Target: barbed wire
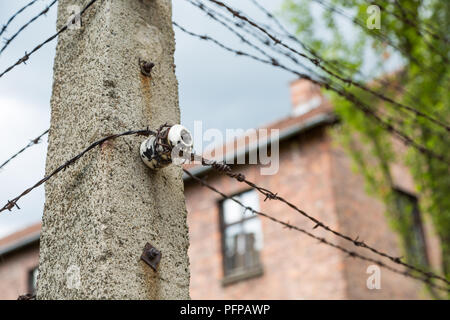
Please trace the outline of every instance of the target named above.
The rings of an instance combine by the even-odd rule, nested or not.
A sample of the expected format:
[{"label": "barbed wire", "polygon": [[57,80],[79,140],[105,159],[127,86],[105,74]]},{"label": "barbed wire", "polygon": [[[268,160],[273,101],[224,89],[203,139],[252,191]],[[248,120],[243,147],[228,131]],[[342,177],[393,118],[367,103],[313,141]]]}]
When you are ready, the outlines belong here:
[{"label": "barbed wire", "polygon": [[428,24],[422,20],[418,20],[415,23],[412,19],[418,19],[417,15],[416,17],[409,18],[407,14],[408,8],[402,6],[398,0],[394,0],[394,5],[398,7],[402,14],[400,15],[394,12],[389,10],[381,5],[376,1],[371,1],[371,3],[377,5],[386,12],[401,20],[406,23],[412,27],[416,28],[418,32],[423,34],[425,32],[427,33],[435,39],[444,41],[446,43],[450,43],[449,39],[442,35],[437,34],[433,28],[433,32],[426,28],[422,28],[419,23],[419,22],[424,24],[428,26]]},{"label": "barbed wire", "polygon": [[[322,60],[326,64],[338,71],[340,67],[343,74],[342,69],[346,69],[346,72],[354,73],[362,77],[362,79],[367,81],[367,77],[362,71],[358,69],[356,70],[344,63],[342,63],[338,60],[334,60],[324,59],[319,53],[309,46],[303,42],[295,35],[288,30],[274,14],[273,14],[256,0],[250,0],[260,11],[264,13],[269,20],[273,21],[283,33],[281,36],[293,41],[299,44],[303,49]],[[416,103],[419,97],[407,90],[404,86],[400,86],[396,81],[390,81],[383,78],[376,77],[370,80],[382,85],[380,86],[392,87],[402,93],[407,95],[410,102]],[[266,29],[271,31],[273,33],[277,31],[270,30],[270,26],[266,26]]]},{"label": "barbed wire", "polygon": [[450,132],[450,125],[410,106],[398,102],[393,99],[382,94],[366,86],[365,85],[350,78],[344,77],[331,70],[323,65],[318,57],[312,58],[305,54],[286,44],[251,19],[221,1],[215,0],[207,0],[228,11],[235,17],[245,22],[259,30],[268,36],[273,41],[275,45],[280,45],[284,47],[295,54],[307,59],[316,66],[328,74],[343,82],[345,85],[352,85],[364,91],[369,93],[378,98],[413,113],[417,116],[424,118],[434,123],[439,126],[443,127],[446,131]]},{"label": "barbed wire", "polygon": [[120,137],[132,135],[142,135],[146,136],[157,133],[147,128],[146,130],[132,130],[128,131],[118,134],[111,135],[103,138],[93,143],[85,149],[80,153],[69,160],[54,170],[48,175],[36,183],[31,187],[22,192],[20,195],[9,201],[0,209],[0,213],[6,210],[11,211],[15,207],[20,210],[20,207],[16,204],[21,198],[29,193],[41,185],[60,172],[66,169],[73,164],[82,157],[88,152],[96,147],[101,145],[105,142]]},{"label": "barbed wire", "polygon": [[386,35],[378,29],[373,29],[371,30],[367,29],[365,23],[358,18],[349,16],[348,14],[338,7],[330,3],[323,0],[311,0],[321,5],[325,9],[331,12],[336,13],[354,24],[363,30],[368,35],[378,39],[378,40],[387,44],[394,49],[398,51],[408,58],[417,66],[425,71],[432,71],[436,72],[435,68],[426,67],[408,51],[406,49],[402,48]]},{"label": "barbed wire", "polygon": [[[270,30],[271,34],[275,34],[279,37],[294,41],[298,44],[305,50],[314,56],[318,57],[322,62],[338,70],[338,68],[345,68],[351,72],[364,76],[360,70],[355,70],[346,66],[338,61],[332,61],[324,59],[314,50],[288,31],[279,20],[256,0],[249,0],[271,20],[277,25],[281,32],[273,30],[271,26],[266,24],[262,24],[266,30]],[[278,47],[271,46],[268,38],[263,38],[257,34],[246,28],[245,24],[233,20],[200,2],[196,3],[192,0],[187,0],[204,11],[208,9],[207,15],[212,19],[216,20],[218,16],[222,18],[229,23],[234,25],[252,36],[261,43],[277,53],[285,56],[295,63],[299,65],[312,74],[321,79],[324,80],[325,78],[309,68],[306,67],[288,52],[282,50]],[[404,88],[399,85],[396,81],[387,81],[389,80],[374,78],[373,81],[384,87],[392,87],[407,95],[410,101],[417,102],[418,97],[414,95]],[[393,121],[401,125],[405,123],[404,119],[394,118],[390,117]],[[407,116],[407,112],[402,109],[397,110]],[[442,137],[442,132],[435,132],[436,135]],[[226,26],[227,28],[231,28],[230,26]]]},{"label": "barbed wire", "polygon": [[261,187],[246,179],[245,175],[241,173],[234,173],[229,165],[224,163],[206,159],[200,156],[193,155],[193,159],[201,161],[202,165],[211,167],[211,168],[236,180],[241,183],[245,183],[250,187],[265,196],[265,200],[276,200],[285,204],[311,221],[315,224],[314,229],[320,228],[337,236],[351,243],[357,247],[364,248],[379,256],[386,258],[395,263],[416,272],[420,273],[428,278],[432,278],[440,280],[444,282],[448,285],[450,285],[450,281],[443,277],[428,271],[423,270],[417,267],[402,261],[400,257],[395,257],[379,250],[367,244],[358,237],[354,239],[351,237],[333,229],[318,219],[312,216],[289,201],[275,193],[265,188]]},{"label": "barbed wire", "polygon": [[[448,64],[449,60],[446,55],[441,52],[438,48],[428,41],[425,37],[425,33],[423,29],[419,27],[419,25],[411,20],[405,16],[398,15],[396,12],[387,10],[388,9],[377,1],[369,1],[369,3],[377,6],[383,11],[391,15],[405,23],[415,31],[417,35],[421,36],[423,41],[432,51],[438,55]],[[439,36],[432,33],[427,32],[431,36],[437,40],[441,40],[447,43],[444,39],[440,38]]]},{"label": "barbed wire", "polygon": [[49,132],[49,129],[48,129],[45,131],[37,137],[33,139],[24,147],[16,153],[13,155],[7,160],[0,165],[0,170],[4,167],[12,160],[29,148],[32,146],[37,145],[40,141],[41,138]]},{"label": "barbed wire", "polygon": [[[198,1],[192,0],[186,0],[204,12],[208,17],[218,22],[234,34],[242,41],[262,54],[271,60],[274,58],[266,53],[266,52],[256,45],[252,43],[246,38],[230,26],[234,25],[250,35],[269,48],[273,51],[286,57],[293,62],[309,72],[313,76],[324,81],[328,80],[303,64],[296,58],[289,53],[283,50],[279,47],[270,46],[270,42],[267,37],[263,38],[259,35],[246,28],[245,25],[240,22],[234,21],[221,13],[213,9]],[[260,5],[259,7],[265,14],[274,19],[276,19],[273,15]],[[391,118],[393,121],[402,125],[404,124],[404,120]],[[379,81],[384,85],[391,85],[393,82]],[[309,51],[315,52],[299,41],[304,48]],[[289,40],[296,37],[289,35]],[[281,23],[277,19],[277,23],[282,27]],[[267,24],[266,29],[271,28]],[[283,32],[288,32],[285,28]],[[257,4],[256,0],[251,0],[253,1]],[[436,134],[441,135],[438,131]],[[400,112],[404,112],[401,108]],[[231,24],[227,25],[227,22]],[[272,33],[277,31],[272,31]]]},{"label": "barbed wire", "polygon": [[[227,17],[197,1],[191,0],[185,0],[187,1],[204,12],[208,17],[214,20],[220,24],[232,33],[241,40],[241,41],[249,46],[266,57],[266,58],[273,59],[273,57],[263,50],[230,26],[227,22],[234,25],[239,27],[251,35],[261,43],[267,45],[268,40],[260,37],[256,34],[247,29],[242,25],[240,25]],[[313,70],[302,63],[296,58],[287,52],[281,50],[277,47],[270,46],[269,48],[275,52],[283,55],[287,57],[297,65],[319,78],[324,80],[326,79],[319,75]]]},{"label": "barbed wire", "polygon": [[[261,11],[281,29],[282,33],[273,30],[271,26],[266,24],[264,28],[279,37],[286,38],[297,43],[305,50],[322,61],[324,63],[338,71],[339,68],[345,68],[351,72],[364,76],[361,71],[352,69],[343,64],[338,61],[332,61],[324,59],[313,49],[304,43],[294,35],[289,32],[275,16],[255,0],[249,0]],[[194,0],[187,0],[204,11],[208,9],[207,15],[216,21],[216,15],[222,18],[229,23],[243,30],[258,40],[258,41],[272,50],[287,57],[296,64],[298,64],[311,73],[324,80],[325,78],[319,75],[309,68],[307,68],[288,52],[282,50],[278,47],[271,46],[268,38],[263,38],[246,28],[246,24],[232,20],[221,13],[199,2],[194,4]],[[383,87],[392,87],[396,89],[407,96],[409,101],[416,103],[419,98],[411,93],[395,81],[389,81],[385,79],[380,79],[376,78],[371,80],[379,84]],[[395,122],[401,125],[405,124],[404,118],[391,118],[393,121],[388,122]],[[399,108],[398,111],[402,113],[402,116],[407,116],[408,112]],[[440,137],[443,137],[442,132],[435,131],[435,134]]]},{"label": "barbed wire", "polygon": [[[402,14],[403,12],[406,16],[409,13],[412,18],[412,19],[416,19],[417,15],[416,14],[412,9],[405,7],[401,6],[401,5],[398,0],[394,0],[394,4],[402,10]],[[434,25],[429,22],[425,20],[421,20],[421,21],[426,28],[428,28],[428,30],[432,30],[432,32],[436,33],[440,32],[442,28],[438,26]],[[449,41],[449,38],[446,38],[444,35],[445,41]]]},{"label": "barbed wire", "polygon": [[[296,36],[288,31],[284,25],[276,18],[277,17],[259,3],[258,0],[250,0],[254,5],[258,9],[265,14],[267,18],[275,23],[287,39],[291,40],[297,43],[305,50],[317,58],[337,71],[343,73],[342,68],[346,69],[351,73],[355,73],[362,76],[366,80],[366,76],[361,71],[350,68],[344,63],[340,63],[339,61],[332,61],[325,59],[315,50],[304,43]],[[397,83],[396,79],[390,80],[382,78],[375,78],[370,80],[381,85],[381,91],[383,88],[390,87],[395,88],[399,93],[405,94],[410,102],[416,104],[420,98]],[[402,126],[406,123],[403,118],[391,117],[388,122],[395,122]],[[442,139],[446,139],[443,132],[437,131],[436,132],[433,127],[434,134]],[[408,111],[400,108],[397,110],[403,114],[400,116],[407,116]],[[266,25],[265,29],[273,33],[276,32],[270,26]],[[417,115],[418,110],[414,108],[413,114]],[[385,115],[387,119],[389,116]],[[416,125],[417,121],[415,121]]]},{"label": "barbed wire", "polygon": [[14,14],[9,18],[6,24],[2,26],[2,28],[0,32],[0,36],[4,35],[3,34],[7,29],[10,23],[20,14],[29,7],[31,6],[39,0],[33,0],[20,9]]},{"label": "barbed wire", "polygon": [[[68,29],[68,25],[73,22],[71,21],[63,27],[50,37],[43,42],[38,45],[30,52],[29,53],[25,52],[25,55],[16,62],[1,73],[0,74],[0,78],[4,76],[4,75],[12,70],[19,65],[29,60],[30,56],[40,49],[48,43],[52,41]],[[91,0],[80,12],[80,16],[81,18],[86,11],[86,10],[94,4],[97,0]]]},{"label": "barbed wire", "polygon": [[[220,195],[224,199],[228,199],[233,201],[242,207],[246,210],[270,220],[273,222],[277,223],[288,229],[297,231],[306,235],[311,238],[317,240],[321,243],[334,248],[345,253],[350,257],[357,258],[364,261],[373,263],[392,272],[402,275],[406,277],[421,281],[434,288],[448,292],[450,292],[450,287],[445,287],[432,282],[429,275],[423,277],[412,274],[407,271],[401,271],[390,266],[381,261],[363,255],[345,248],[337,244],[331,242],[322,237],[320,237],[304,229],[278,219],[270,215],[252,208],[245,205],[239,200],[234,197],[229,196],[219,190],[206,182],[206,181],[194,175],[187,170],[183,169],[184,172],[193,179],[212,191]],[[242,177],[239,173],[236,177]],[[354,241],[358,240],[351,240]]]},{"label": "barbed wire", "polygon": [[223,49],[239,56],[246,56],[259,62],[279,68],[294,74],[300,78],[308,80],[325,89],[333,91],[346,100],[352,102],[354,106],[378,123],[381,127],[398,138],[407,146],[411,146],[423,154],[447,164],[450,164],[450,160],[445,157],[444,155],[437,153],[418,142],[405,133],[393,126],[390,122],[385,120],[371,107],[362,101],[357,97],[343,88],[329,81],[320,81],[311,77],[311,76],[285,66],[275,59],[266,60],[246,52],[228,47],[217,40],[207,35],[201,35],[188,30],[175,22],[173,22],[174,26],[187,34],[205,41],[209,41],[217,45]]},{"label": "barbed wire", "polygon": [[5,39],[5,43],[3,47],[0,50],[0,55],[2,54],[15,38],[31,24],[35,21],[40,17],[47,14],[51,7],[55,4],[56,4],[57,0],[53,0],[53,2],[49,5],[37,15],[30,20],[25,24],[11,37],[7,39]]}]

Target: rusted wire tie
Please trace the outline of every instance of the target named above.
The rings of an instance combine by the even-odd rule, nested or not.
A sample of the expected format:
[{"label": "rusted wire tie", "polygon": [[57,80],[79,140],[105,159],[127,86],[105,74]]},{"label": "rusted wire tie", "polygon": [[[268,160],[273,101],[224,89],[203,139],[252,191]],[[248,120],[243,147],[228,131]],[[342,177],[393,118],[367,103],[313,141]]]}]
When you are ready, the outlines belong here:
[{"label": "rusted wire tie", "polygon": [[[306,230],[286,222],[279,220],[272,216],[244,205],[243,203],[234,197],[229,196],[220,191],[206,182],[206,181],[195,176],[187,170],[183,169],[186,174],[207,188],[220,195],[224,199],[228,199],[233,201],[241,206],[245,209],[281,225],[286,228],[297,231],[306,235],[311,238],[317,240],[321,243],[334,248],[345,253],[350,257],[373,263],[383,268],[404,276],[410,278],[421,281],[437,289],[450,292],[450,287],[446,287],[436,284],[431,281],[431,276],[417,276],[407,271],[401,271],[390,266],[379,260],[374,259],[360,254],[333,243],[321,237],[317,236]],[[244,177],[242,174],[240,178]]]},{"label": "rusted wire tie", "polygon": [[388,259],[394,263],[402,266],[419,273],[428,278],[432,278],[440,280],[444,282],[448,285],[450,285],[450,281],[444,277],[428,271],[423,270],[417,267],[402,261],[400,257],[395,257],[377,249],[367,244],[363,241],[359,240],[359,236],[354,239],[351,237],[333,229],[290,202],[277,194],[265,188],[261,187],[246,179],[245,175],[241,173],[233,173],[231,167],[224,163],[205,159],[199,156],[194,156],[195,161],[201,159],[203,165],[211,167],[217,171],[223,173],[232,178],[251,187],[252,189],[256,190],[265,196],[265,200],[277,200],[285,204],[313,222],[315,225],[313,229],[321,228],[351,243],[357,247],[365,248],[366,249],[377,255]]},{"label": "rusted wire tie", "polygon": [[57,168],[48,175],[39,181],[31,187],[27,189],[18,196],[11,200],[6,203],[0,210],[1,213],[6,210],[11,211],[15,207],[20,209],[17,203],[21,198],[29,193],[41,185],[60,172],[66,169],[73,164],[91,150],[109,140],[115,139],[119,137],[133,135],[141,135],[148,136],[152,134],[157,134],[153,131],[148,129],[142,130],[137,130],[129,131],[118,134],[111,135],[101,139],[93,143],[79,154],[72,158],[62,165]]}]

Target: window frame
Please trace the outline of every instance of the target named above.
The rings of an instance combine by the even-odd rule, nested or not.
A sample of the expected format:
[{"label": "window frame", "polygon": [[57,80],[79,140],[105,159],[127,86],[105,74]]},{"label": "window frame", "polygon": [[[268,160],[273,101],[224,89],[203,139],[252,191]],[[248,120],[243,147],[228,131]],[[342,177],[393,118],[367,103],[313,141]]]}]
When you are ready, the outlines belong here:
[{"label": "window frame", "polygon": [[[396,196],[401,196],[410,200],[413,199],[410,203],[414,202],[413,210],[410,212],[413,226],[413,231],[414,233],[418,232],[421,239],[421,244],[423,252],[419,253],[424,256],[423,257],[425,265],[430,267],[430,262],[428,248],[427,238],[426,236],[424,222],[422,217],[422,213],[420,209],[420,204],[419,206],[420,201],[419,197],[415,194],[400,188],[396,187],[393,191],[398,195]],[[396,204],[400,214],[405,214],[402,212],[400,212],[400,208],[398,202]],[[409,248],[404,247],[404,250],[408,253]]]},{"label": "window frame", "polygon": [[[225,286],[237,282],[260,276],[263,274],[263,268],[261,258],[260,256],[256,265],[250,268],[245,268],[241,271],[235,273],[227,271],[226,262],[226,251],[225,236],[225,232],[228,227],[233,225],[242,224],[246,221],[254,219],[259,219],[259,217],[256,213],[255,216],[243,218],[235,222],[231,223],[225,223],[225,218],[224,205],[225,201],[230,199],[222,199],[218,201],[219,211],[219,220],[221,243],[222,269],[223,274],[222,285]],[[234,193],[229,197],[236,197],[251,191],[256,192],[255,190],[250,188],[251,189],[245,189]],[[258,194],[258,204],[260,198]],[[261,233],[262,231],[262,224],[261,226]]]},{"label": "window frame", "polygon": [[38,274],[36,274],[36,282],[35,286],[33,286],[34,278],[34,273],[39,271],[39,267],[38,265],[28,270],[27,276],[27,280],[28,292],[31,294],[35,294],[37,287],[37,280]]}]

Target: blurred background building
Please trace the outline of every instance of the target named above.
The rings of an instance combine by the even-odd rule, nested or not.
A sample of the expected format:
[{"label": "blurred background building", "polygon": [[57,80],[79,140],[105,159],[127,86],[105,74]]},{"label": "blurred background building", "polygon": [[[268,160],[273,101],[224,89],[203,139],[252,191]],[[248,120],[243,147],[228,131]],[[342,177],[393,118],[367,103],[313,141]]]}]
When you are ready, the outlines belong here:
[{"label": "blurred background building", "polygon": [[[381,268],[379,289],[369,289],[367,282],[373,271],[368,263],[351,258],[333,248],[325,246],[301,234],[243,210],[230,200],[224,200],[185,175],[185,189],[190,237],[189,251],[191,274],[190,292],[193,299],[416,299],[429,297],[421,284]],[[248,179],[285,197],[313,216],[343,233],[348,234],[395,256],[401,256],[405,250],[431,266],[438,266],[440,261],[439,244],[430,225],[421,215],[412,180],[406,169],[400,165],[392,168],[397,191],[404,200],[401,205],[415,208],[402,218],[411,220],[410,240],[400,245],[385,216],[385,204],[365,193],[363,178],[352,170],[350,159],[333,139],[330,128],[339,125],[331,106],[316,87],[306,80],[298,80],[291,84],[292,111],[290,116],[268,125],[266,129],[279,129],[279,172],[275,175],[260,175],[260,165],[237,165],[232,168],[245,174]],[[40,223],[0,239],[0,299],[15,299],[21,294],[34,291],[38,264]],[[191,173],[206,180],[228,195],[233,195],[248,206],[315,233],[354,251],[353,245],[314,227],[313,223],[279,201],[267,200],[260,194],[243,184],[211,171],[206,167],[190,165],[189,169]],[[252,152],[252,141],[244,137],[245,149],[236,152]],[[218,146],[215,154],[219,157],[232,158]],[[363,250],[364,255],[371,256],[369,251]]]}]

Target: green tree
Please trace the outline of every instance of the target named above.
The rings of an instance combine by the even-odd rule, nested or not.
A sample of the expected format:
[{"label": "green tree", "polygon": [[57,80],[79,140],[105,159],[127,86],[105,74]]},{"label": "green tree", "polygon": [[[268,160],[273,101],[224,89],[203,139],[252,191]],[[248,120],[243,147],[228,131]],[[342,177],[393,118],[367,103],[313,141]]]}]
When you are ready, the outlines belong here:
[{"label": "green tree", "polygon": [[[449,59],[450,1],[434,0],[377,0],[285,0],[281,14],[295,29],[298,39],[305,43],[325,61],[328,68],[337,73],[364,83],[372,89],[447,123],[450,119],[450,88],[449,84],[450,68]],[[450,279],[450,172],[448,163],[426,155],[413,148],[407,148],[405,152],[397,152],[390,133],[379,126],[349,102],[334,94],[329,95],[341,120],[336,136],[351,154],[357,169],[365,176],[368,190],[380,197],[386,204],[387,212],[392,228],[397,231],[404,249],[404,256],[407,262],[425,269],[430,268],[426,260],[413,255],[407,248],[414,244],[411,235],[411,213],[413,208],[404,204],[404,200],[395,189],[392,181],[391,164],[403,163],[410,168],[419,194],[421,212],[428,214],[441,243],[442,257],[441,271]],[[432,121],[387,102],[383,101],[360,89],[350,87],[351,92],[363,101],[370,102],[389,122],[421,143],[425,147],[443,155],[449,160],[450,134],[446,129]],[[368,7],[376,4],[380,10],[380,29],[369,28],[375,21],[376,7]],[[428,288],[430,293],[438,299],[439,294]],[[335,79],[337,84],[344,85]]]}]

